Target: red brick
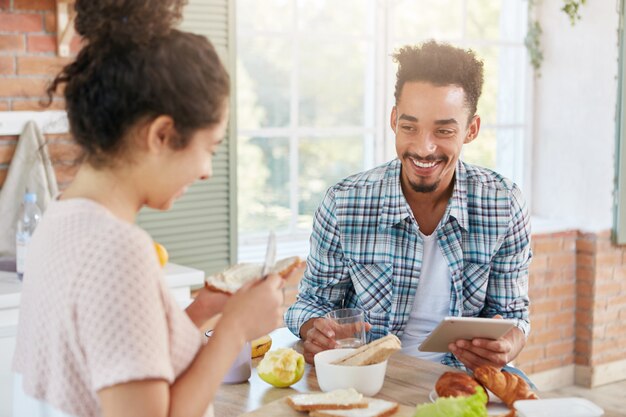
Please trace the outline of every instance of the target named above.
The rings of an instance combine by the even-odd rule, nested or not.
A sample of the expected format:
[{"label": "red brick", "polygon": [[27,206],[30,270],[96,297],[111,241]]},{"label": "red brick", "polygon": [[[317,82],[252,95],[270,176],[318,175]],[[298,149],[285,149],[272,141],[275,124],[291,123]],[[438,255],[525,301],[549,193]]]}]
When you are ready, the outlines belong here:
[{"label": "red brick", "polygon": [[534,252],[544,254],[550,254],[564,251],[563,250],[563,240],[560,238],[545,238],[543,239],[539,239],[535,240],[534,245]]},{"label": "red brick", "polygon": [[583,295],[579,294],[576,298],[576,307],[578,311],[589,311],[595,308],[595,304],[593,296],[589,295]]},{"label": "red brick", "polygon": [[577,325],[588,326],[592,326],[593,324],[593,319],[592,315],[587,312],[578,310],[575,313],[575,317],[576,323]]},{"label": "red brick", "polygon": [[47,11],[51,11],[55,10],[55,0],[14,0],[14,7],[13,5],[14,10],[30,10]]},{"label": "red brick", "polygon": [[583,296],[593,296],[594,294],[594,286],[593,282],[582,281],[578,281],[576,285],[576,292],[578,297]]},{"label": "red brick", "polygon": [[552,330],[549,330],[541,332],[531,332],[529,340],[533,345],[545,346],[547,343],[559,341],[560,339],[560,334]]},{"label": "red brick", "polygon": [[536,362],[545,358],[544,350],[544,346],[534,345],[526,345],[516,359],[516,364],[523,367],[525,363],[528,364]]},{"label": "red brick", "polygon": [[57,47],[57,43],[56,36],[52,35],[46,35],[32,34],[27,36],[27,48],[28,52],[41,53],[51,53],[56,52]]},{"label": "red brick", "polygon": [[624,352],[624,348],[612,352],[608,352],[601,355],[600,356],[597,360],[597,364],[611,363],[612,362],[620,361],[624,360],[626,356]]},{"label": "red brick", "polygon": [[622,255],[621,251],[615,250],[606,250],[608,251],[598,252],[596,256],[596,267],[613,267],[621,264],[622,259]]},{"label": "red brick", "polygon": [[545,254],[540,254],[534,253],[533,256],[532,261],[530,266],[531,270],[543,270],[547,269],[548,263],[548,256]]},{"label": "red brick", "polygon": [[[0,111],[7,111],[10,109],[9,102],[8,100],[0,100]],[[0,138],[1,140],[1,136]]]},{"label": "red brick", "polygon": [[13,56],[0,56],[0,75],[14,75],[15,73],[15,66],[14,62],[15,60]]},{"label": "red brick", "polygon": [[2,143],[6,143],[9,141],[16,141],[20,138],[19,137],[18,135],[3,135],[5,136],[0,136],[0,144]]},{"label": "red brick", "polygon": [[584,267],[579,267],[576,272],[576,277],[578,282],[584,282],[591,285],[595,280],[595,268],[590,267],[586,267],[582,266]]},{"label": "red brick", "polygon": [[5,144],[4,140],[0,145],[0,164],[5,164],[9,163],[12,159],[15,152],[16,144],[16,142],[6,142]]},{"label": "red brick", "polygon": [[588,253],[578,252],[576,257],[577,265],[580,267],[595,267],[595,253]]},{"label": "red brick", "polygon": [[47,80],[43,79],[34,79],[24,78],[20,79],[10,78],[0,78],[0,97],[35,97],[44,96],[47,83]]},{"label": "red brick", "polygon": [[43,20],[41,14],[23,13],[14,13],[2,12],[0,15],[0,26],[3,32],[40,32],[43,28]]},{"label": "red brick", "polygon": [[548,322],[550,326],[555,327],[559,327],[565,325],[569,325],[573,326],[575,321],[575,315],[570,311],[560,312],[555,314],[551,317],[549,317]]},{"label": "red brick", "polygon": [[574,340],[575,338],[575,330],[574,326],[569,326],[561,328],[561,338],[564,339],[570,339]]},{"label": "red brick", "polygon": [[0,10],[8,10],[10,7],[10,0],[0,0]]},{"label": "red brick", "polygon": [[83,156],[83,151],[81,147],[75,143],[69,142],[52,142],[48,141],[48,150],[50,155],[50,159],[55,163],[60,161],[67,162],[74,162]]},{"label": "red brick", "polygon": [[587,325],[581,325],[583,324],[577,322],[575,329],[576,339],[582,342],[590,343],[592,338],[592,334],[591,327]]},{"label": "red brick", "polygon": [[81,165],[75,164],[70,165],[60,164],[54,164],[53,167],[54,168],[57,180],[60,183],[70,183],[75,176],[80,166]]},{"label": "red brick", "polygon": [[43,97],[42,99],[17,99],[13,100],[12,105],[12,110],[17,111],[30,111],[53,110],[65,110],[65,104],[64,100],[59,99],[53,100],[50,106],[46,106],[47,102],[47,97],[44,101]]},{"label": "red brick", "polygon": [[530,307],[530,312],[533,314],[537,314],[556,313],[559,309],[559,302],[555,300],[540,300],[533,302],[531,302]]},{"label": "red brick", "polygon": [[589,239],[579,238],[576,242],[576,251],[579,253],[585,253],[592,254],[596,252],[596,243],[595,239],[591,240]]},{"label": "red brick", "polygon": [[560,367],[562,365],[562,361],[559,359],[548,359],[535,363],[533,366],[533,372],[536,373],[553,369]]},{"label": "red brick", "polygon": [[566,340],[548,344],[545,349],[546,357],[562,357],[568,355],[574,355],[574,340]]},{"label": "red brick", "polygon": [[18,75],[48,75],[53,76],[57,74],[64,66],[70,62],[71,59],[53,56],[23,56],[18,58]]},{"label": "red brick", "polygon": [[46,32],[51,33],[55,33],[56,35],[56,13],[52,12],[48,12],[44,14],[44,28]]},{"label": "red brick", "polygon": [[548,269],[558,269],[566,267],[570,267],[575,266],[576,262],[576,257],[574,253],[554,253],[549,256],[548,261]]},{"label": "red brick", "polygon": [[619,318],[619,310],[615,309],[608,309],[600,311],[594,311],[594,330],[600,325],[608,325],[618,320]]},{"label": "red brick", "polygon": [[565,283],[563,284],[552,285],[548,287],[548,296],[551,298],[570,297],[575,295],[575,284],[571,283]]},{"label": "red brick", "polygon": [[609,339],[617,339],[626,338],[626,323],[617,321],[612,323],[607,324],[605,331],[605,337]]},{"label": "red brick", "polygon": [[596,297],[613,296],[617,294],[621,291],[621,282],[606,281],[597,284],[595,290]]},{"label": "red brick", "polygon": [[576,299],[573,295],[572,297],[568,297],[562,300],[561,303],[561,311],[571,311],[575,309],[576,307]]},{"label": "red brick", "polygon": [[0,37],[0,51],[5,52],[24,52],[25,48],[24,35],[20,34],[2,34]]},{"label": "red brick", "polygon": [[8,170],[5,168],[0,168],[0,189],[1,189],[5,181],[7,173]]}]

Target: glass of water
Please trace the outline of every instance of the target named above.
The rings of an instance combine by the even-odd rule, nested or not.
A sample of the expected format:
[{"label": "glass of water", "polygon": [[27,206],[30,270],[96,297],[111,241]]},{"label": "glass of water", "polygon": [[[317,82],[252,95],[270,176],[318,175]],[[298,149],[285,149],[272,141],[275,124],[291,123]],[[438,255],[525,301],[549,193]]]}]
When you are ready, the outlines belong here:
[{"label": "glass of water", "polygon": [[364,314],[364,310],[353,308],[345,308],[332,311],[327,314],[326,318],[330,320],[336,336],[336,348],[358,348],[366,343]]}]

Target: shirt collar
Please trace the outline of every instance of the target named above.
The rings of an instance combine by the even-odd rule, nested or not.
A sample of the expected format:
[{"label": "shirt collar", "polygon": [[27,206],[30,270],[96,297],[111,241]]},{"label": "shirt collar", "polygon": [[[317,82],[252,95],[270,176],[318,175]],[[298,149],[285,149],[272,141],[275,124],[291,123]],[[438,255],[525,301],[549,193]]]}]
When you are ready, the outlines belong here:
[{"label": "shirt collar", "polygon": [[[409,206],[402,192],[400,179],[401,167],[401,163],[398,159],[394,159],[389,165],[385,175],[384,181],[383,204],[381,205],[380,222],[380,228],[384,230],[397,224],[411,217]],[[461,160],[458,160],[455,175],[455,184],[453,189],[453,193],[450,199],[446,215],[455,218],[461,228],[468,231],[467,196],[467,171]]]}]

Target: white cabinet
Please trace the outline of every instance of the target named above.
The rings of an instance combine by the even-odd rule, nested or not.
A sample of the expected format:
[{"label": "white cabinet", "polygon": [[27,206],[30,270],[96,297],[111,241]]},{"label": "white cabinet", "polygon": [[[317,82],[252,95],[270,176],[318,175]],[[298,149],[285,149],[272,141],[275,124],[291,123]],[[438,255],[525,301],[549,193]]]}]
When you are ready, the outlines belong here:
[{"label": "white cabinet", "polygon": [[[15,273],[0,272],[0,417],[12,417],[14,397],[13,392],[14,375],[11,371],[11,366],[15,345],[15,341],[17,330],[21,285]],[[199,270],[169,263],[165,268],[165,280],[182,309],[191,302],[190,292],[192,287],[201,286],[204,280],[204,272]],[[41,416],[53,415],[41,409]],[[22,398],[16,394],[15,398]]]}]

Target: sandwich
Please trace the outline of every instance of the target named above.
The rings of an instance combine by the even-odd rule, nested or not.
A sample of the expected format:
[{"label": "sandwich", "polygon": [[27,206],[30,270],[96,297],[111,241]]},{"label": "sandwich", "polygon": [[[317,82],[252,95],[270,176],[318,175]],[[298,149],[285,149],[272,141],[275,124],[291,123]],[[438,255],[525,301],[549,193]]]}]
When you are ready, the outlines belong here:
[{"label": "sandwich", "polygon": [[401,342],[394,334],[388,334],[387,336],[373,341],[368,344],[362,346],[346,356],[333,362],[334,365],[357,366],[371,365],[385,361],[393,353],[401,348]]},{"label": "sandwich", "polygon": [[399,407],[398,403],[374,398],[366,398],[367,404],[366,408],[347,409],[337,410],[316,410],[309,413],[309,417],[387,417],[393,415],[397,411]]},{"label": "sandwich", "polygon": [[[229,268],[221,272],[205,278],[205,287],[211,291],[232,294],[248,281],[260,278],[262,273],[263,265],[256,263],[240,263]],[[282,259],[276,262],[270,273],[277,273],[284,279],[288,278],[292,272],[305,264],[299,257],[295,256]]]},{"label": "sandwich", "polygon": [[298,394],[287,397],[287,402],[294,410],[299,411],[330,410],[355,409],[358,408],[362,409],[368,407],[368,401],[364,398],[362,394],[352,388],[340,389],[323,393]]}]

